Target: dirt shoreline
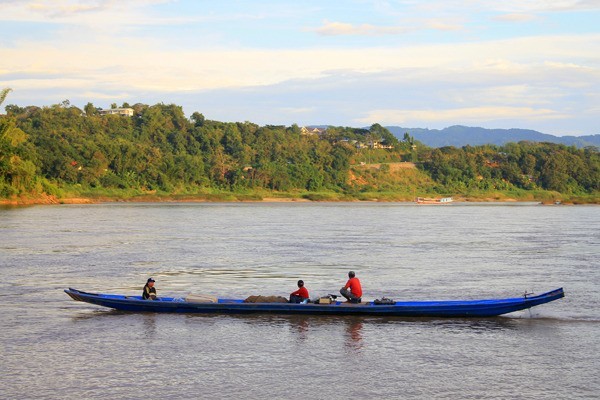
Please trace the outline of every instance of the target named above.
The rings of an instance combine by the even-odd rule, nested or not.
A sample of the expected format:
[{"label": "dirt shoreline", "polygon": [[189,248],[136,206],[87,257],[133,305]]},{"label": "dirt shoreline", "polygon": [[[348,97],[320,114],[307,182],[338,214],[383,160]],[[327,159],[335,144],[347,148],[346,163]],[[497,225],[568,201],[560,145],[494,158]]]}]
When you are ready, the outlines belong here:
[{"label": "dirt shoreline", "polygon": [[261,199],[240,199],[236,200],[220,199],[216,200],[199,197],[190,196],[178,198],[174,197],[146,196],[140,196],[126,199],[105,197],[101,198],[86,198],[82,197],[62,198],[44,195],[37,198],[22,198],[0,199],[0,205],[9,206],[46,205],[75,204],[95,204],[119,202],[144,203],[144,202],[169,203],[193,203],[216,202],[275,202],[279,203],[294,202],[312,202],[312,200],[301,198],[293,198],[265,197]]},{"label": "dirt shoreline", "polygon": [[[0,199],[0,206],[19,206],[42,205],[71,205],[90,204],[113,203],[121,202],[130,203],[206,203],[217,202],[250,203],[254,202],[261,203],[298,203],[321,202],[331,203],[340,202],[374,202],[391,203],[395,202],[404,203],[411,203],[414,201],[409,199],[401,200],[388,200],[374,199],[366,200],[354,199],[332,200],[313,200],[305,198],[295,197],[266,197],[259,199],[208,199],[204,197],[196,197],[192,196],[180,197],[142,196],[127,199],[117,198],[86,198],[82,197],[62,198],[58,198],[54,196],[42,196],[37,198],[24,198]],[[553,202],[536,200],[522,200],[511,198],[500,199],[494,198],[471,198],[455,197],[453,203],[467,203],[478,202],[501,203],[530,202],[535,202],[545,205],[557,205]],[[567,202],[557,204],[568,205],[573,205],[573,203]]]}]

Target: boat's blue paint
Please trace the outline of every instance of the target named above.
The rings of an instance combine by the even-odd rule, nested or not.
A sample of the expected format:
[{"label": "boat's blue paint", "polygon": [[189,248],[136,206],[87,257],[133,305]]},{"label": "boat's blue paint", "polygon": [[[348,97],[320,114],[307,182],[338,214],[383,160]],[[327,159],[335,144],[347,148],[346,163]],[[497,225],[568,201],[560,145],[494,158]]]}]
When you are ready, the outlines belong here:
[{"label": "boat's blue paint", "polygon": [[256,303],[246,303],[239,299],[220,299],[215,303],[205,303],[187,302],[182,298],[162,297],[155,300],[144,300],[139,296],[131,296],[89,293],[70,288],[64,291],[75,300],[124,311],[141,312],[186,313],[239,314],[265,313],[288,314],[327,315],[360,315],[416,317],[491,317],[526,309],[556,300],[564,297],[564,290],[560,288],[537,296],[500,299],[474,300],[425,301],[399,301],[391,305],[376,305],[371,302],[355,304],[337,302],[328,304]]}]

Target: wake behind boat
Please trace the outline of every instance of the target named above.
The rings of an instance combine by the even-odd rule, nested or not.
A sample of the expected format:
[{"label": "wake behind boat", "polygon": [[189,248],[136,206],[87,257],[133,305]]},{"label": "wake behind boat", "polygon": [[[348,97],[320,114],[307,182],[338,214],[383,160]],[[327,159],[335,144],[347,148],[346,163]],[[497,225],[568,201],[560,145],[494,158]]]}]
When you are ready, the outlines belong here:
[{"label": "wake behind boat", "polygon": [[155,300],[143,300],[141,296],[131,296],[108,294],[87,293],[73,288],[64,291],[75,300],[124,311],[139,312],[184,313],[229,314],[265,314],[338,315],[419,317],[491,317],[522,310],[553,301],[564,297],[563,287],[533,297],[526,294],[522,297],[499,299],[469,300],[425,301],[368,302],[356,304],[334,301],[329,304],[259,303],[248,303],[241,299],[208,298],[204,296],[191,296],[187,298],[160,297]]}]

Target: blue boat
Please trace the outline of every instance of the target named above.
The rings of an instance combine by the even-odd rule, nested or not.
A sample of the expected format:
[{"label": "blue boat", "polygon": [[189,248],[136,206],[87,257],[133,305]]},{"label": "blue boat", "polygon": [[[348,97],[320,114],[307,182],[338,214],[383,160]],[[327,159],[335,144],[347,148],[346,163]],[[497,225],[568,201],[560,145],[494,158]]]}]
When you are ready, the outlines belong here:
[{"label": "blue boat", "polygon": [[480,317],[491,317],[526,309],[562,298],[565,294],[562,288],[534,296],[526,294],[521,297],[500,299],[432,301],[399,301],[379,305],[377,301],[356,304],[334,301],[329,304],[257,303],[248,303],[240,299],[216,299],[207,301],[202,299],[195,300],[182,298],[160,297],[155,300],[144,300],[139,296],[89,293],[70,288],[64,291],[75,300],[124,311],[137,312],[227,314],[267,314],[337,315],[417,317],[453,317],[457,318]]}]

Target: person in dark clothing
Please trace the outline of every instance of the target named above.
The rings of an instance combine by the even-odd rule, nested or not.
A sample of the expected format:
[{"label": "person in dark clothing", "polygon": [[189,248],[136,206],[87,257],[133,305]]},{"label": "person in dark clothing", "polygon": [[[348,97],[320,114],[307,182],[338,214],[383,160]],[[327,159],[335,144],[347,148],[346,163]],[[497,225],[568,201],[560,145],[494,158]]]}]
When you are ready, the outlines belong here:
[{"label": "person in dark clothing", "polygon": [[291,293],[290,296],[289,302],[292,303],[301,303],[306,300],[309,299],[309,295],[308,290],[304,287],[304,283],[302,279],[297,282],[297,285],[299,289]]},{"label": "person in dark clothing", "polygon": [[144,287],[142,297],[145,300],[154,300],[157,298],[156,294],[156,290],[154,287],[155,280],[153,278],[149,278],[147,281],[146,285]]}]

